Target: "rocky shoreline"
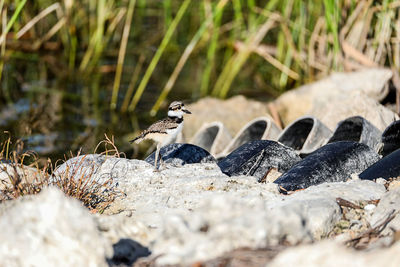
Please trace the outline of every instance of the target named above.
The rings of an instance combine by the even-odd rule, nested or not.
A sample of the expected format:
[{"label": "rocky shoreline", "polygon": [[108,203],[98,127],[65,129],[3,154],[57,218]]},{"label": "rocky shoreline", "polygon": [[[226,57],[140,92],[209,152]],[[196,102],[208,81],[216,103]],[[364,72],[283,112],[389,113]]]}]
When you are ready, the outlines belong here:
[{"label": "rocky shoreline", "polygon": [[[371,117],[371,111],[335,117],[335,125],[314,114],[297,116],[296,121],[268,140],[251,140],[251,131],[237,127],[237,141],[228,139],[230,134],[222,134],[212,140],[222,143],[214,145],[201,139],[199,134],[191,133],[198,144],[171,144],[160,151],[168,167],[158,172],[153,171],[154,154],[143,160],[96,154],[83,155],[69,159],[47,177],[51,186],[40,189],[38,194],[22,196],[0,203],[0,258],[3,266],[163,266],[167,265],[190,266],[333,266],[400,266],[398,253],[400,232],[400,163],[399,120],[392,122],[389,117],[398,118],[396,114],[382,106],[380,116]],[[82,183],[96,185],[97,195],[86,195],[100,201],[99,196],[113,196],[100,210],[93,202],[90,211],[77,200],[67,196],[61,190],[60,181],[76,185]],[[10,183],[10,174],[20,177],[30,177],[24,183],[35,184],[43,175],[28,167],[3,161],[0,176],[0,192],[23,184]],[[374,84],[378,91],[390,77],[387,71],[350,74],[349,81],[356,77],[380,77]],[[342,93],[350,88],[337,80],[344,77],[339,75],[325,81],[332,97],[332,88],[339,84],[343,85]],[[220,120],[205,136],[209,136],[214,130],[229,131],[230,118]],[[371,89],[372,85],[361,92],[370,101],[384,98]],[[261,119],[245,123],[246,127],[261,126],[274,122],[266,116]],[[311,91],[318,95],[317,104],[308,108],[322,107],[319,101],[326,100],[316,88],[325,82],[310,85]],[[293,98],[287,95],[277,100],[280,110],[284,110],[284,100]],[[289,93],[301,95],[306,91],[304,87]],[[262,115],[252,110],[252,118]],[[200,145],[214,148],[212,153]],[[291,132],[287,128],[300,126]],[[264,130],[262,136],[268,136]]]}]

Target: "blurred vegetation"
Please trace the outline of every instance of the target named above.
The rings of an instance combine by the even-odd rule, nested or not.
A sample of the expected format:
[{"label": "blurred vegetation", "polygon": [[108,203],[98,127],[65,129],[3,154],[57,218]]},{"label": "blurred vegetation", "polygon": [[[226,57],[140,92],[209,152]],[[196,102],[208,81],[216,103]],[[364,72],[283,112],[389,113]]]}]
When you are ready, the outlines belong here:
[{"label": "blurred vegetation", "polygon": [[[0,0],[0,85],[1,89],[0,102],[5,105],[20,104],[21,98],[29,101],[29,114],[26,125],[20,121],[16,123],[20,133],[31,136],[35,131],[49,135],[53,127],[62,128],[73,136],[70,148],[76,150],[91,137],[98,137],[108,130],[120,135],[128,134],[139,128],[138,120],[149,122],[148,114],[154,115],[171,100],[180,99],[194,100],[209,95],[224,98],[232,95],[241,94],[260,99],[270,99],[289,89],[324,76],[333,71],[348,71],[364,67],[385,66],[400,71],[400,0],[334,0],[312,1],[290,0],[181,0],[65,0],[61,1],[49,0]],[[82,125],[75,126],[76,121],[82,121]],[[75,128],[80,134],[74,135]],[[37,120],[35,125],[29,122]],[[96,140],[90,143],[94,147]]]}]

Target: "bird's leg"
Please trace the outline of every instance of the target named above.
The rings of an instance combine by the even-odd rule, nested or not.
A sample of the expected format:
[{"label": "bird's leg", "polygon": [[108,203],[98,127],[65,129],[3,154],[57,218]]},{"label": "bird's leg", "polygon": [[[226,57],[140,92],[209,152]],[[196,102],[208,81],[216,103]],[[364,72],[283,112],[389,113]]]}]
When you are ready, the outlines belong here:
[{"label": "bird's leg", "polygon": [[[158,166],[157,166],[159,155],[160,157],[160,144],[157,144],[157,147],[155,155],[154,171],[154,172],[158,172],[159,170]],[[160,158],[162,161],[161,157]]]},{"label": "bird's leg", "polygon": [[160,167],[162,167],[162,169],[167,169],[167,167],[165,163],[162,158],[161,153],[159,150],[160,156],[159,154],[160,162]]}]

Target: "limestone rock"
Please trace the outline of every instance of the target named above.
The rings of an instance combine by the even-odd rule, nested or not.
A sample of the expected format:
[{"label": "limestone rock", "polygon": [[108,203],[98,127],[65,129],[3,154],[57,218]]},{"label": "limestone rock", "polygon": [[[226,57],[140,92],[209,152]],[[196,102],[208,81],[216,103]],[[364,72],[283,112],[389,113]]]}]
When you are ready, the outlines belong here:
[{"label": "limestone rock", "polygon": [[400,231],[400,218],[399,214],[400,208],[400,188],[395,188],[384,195],[380,200],[377,206],[374,210],[369,220],[371,227],[374,227],[381,223],[391,215],[395,215],[395,218],[391,221],[388,224],[382,232],[383,235],[390,233],[393,231]]},{"label": "limestone rock", "polygon": [[98,154],[86,154],[88,155],[83,155],[71,158],[59,166],[57,168],[52,175],[59,176],[67,175],[70,177],[74,176],[78,179],[83,176],[90,177],[97,173],[100,167],[105,161],[108,158],[104,155]]},{"label": "limestone rock", "polygon": [[371,181],[363,180],[351,180],[353,181],[343,182],[327,183],[318,185],[316,186],[312,186],[304,190],[297,192],[291,196],[314,198],[320,198],[322,197],[335,199],[339,197],[352,202],[358,202],[364,200],[373,200],[380,199],[386,192],[384,185],[377,184]]},{"label": "limestone rock", "polygon": [[1,234],[0,253],[2,265],[9,266],[107,266],[106,257],[111,257],[112,253],[111,244],[99,234],[95,222],[87,210],[76,200],[68,198],[60,191],[53,188],[49,188],[34,196],[18,199],[2,212],[0,219],[0,226],[3,230]]},{"label": "limestone rock", "polygon": [[[374,104],[381,100],[387,95],[388,91],[386,87],[387,82],[392,76],[392,71],[388,69],[383,69],[371,68],[361,70],[356,72],[346,73],[335,73],[326,78],[316,82],[305,85],[285,93],[278,98],[275,102],[279,113],[284,123],[287,124],[301,116],[306,115],[312,115],[318,118],[333,130],[336,125],[339,121],[351,116],[359,115],[363,116],[370,121],[381,130],[384,130],[378,125],[370,117],[363,114],[367,112],[363,103],[364,110],[356,107],[360,104],[353,100],[343,103],[340,102],[344,100],[352,93],[359,92],[368,99],[374,99]],[[344,109],[349,102],[351,107],[355,108],[354,113],[346,115],[339,113],[340,117],[334,119],[330,124],[322,118],[323,113],[316,112],[316,109],[321,109],[337,98],[334,105],[328,105],[332,107]],[[326,107],[325,111],[331,109]],[[371,106],[369,109],[373,110]]]},{"label": "limestone rock", "polygon": [[399,116],[392,111],[388,109],[375,100],[360,92],[355,91],[350,93],[337,96],[328,100],[315,102],[309,113],[317,117],[331,129],[335,128],[338,122],[352,116],[362,116],[381,131],[382,131],[392,122],[399,119]]},{"label": "limestone rock", "polygon": [[11,179],[15,179],[18,176],[21,180],[21,184],[28,183],[33,183],[40,182],[44,177],[40,170],[34,168],[13,163],[0,163],[0,190],[4,190],[4,189],[12,187]]},{"label": "limestone rock", "polygon": [[118,263],[129,262],[151,251],[158,264],[187,264],[220,256],[224,253],[242,247],[257,248],[286,242],[294,245],[317,240],[327,235],[342,217],[341,210],[335,199],[339,197],[355,202],[363,200],[378,199],[385,193],[385,186],[371,181],[354,180],[349,182],[322,184],[286,196],[279,194],[278,185],[271,183],[258,183],[256,178],[251,176],[241,176],[229,177],[223,174],[216,163],[187,164],[182,166],[173,166],[155,173],[152,165],[144,161],[110,157],[105,159],[94,174],[94,178],[100,181],[113,177],[113,183],[122,193],[104,212],[112,216],[96,216],[97,227],[110,243],[114,244],[115,256],[111,262]]},{"label": "limestone rock", "polygon": [[356,251],[336,242],[332,241],[324,241],[309,245],[304,245],[287,249],[275,257],[266,267],[294,266],[299,267],[323,267],[346,266],[361,266],[365,267],[386,266],[400,266],[400,255],[398,252],[400,248],[400,243],[398,242],[390,248],[386,249],[382,249],[365,252]]}]

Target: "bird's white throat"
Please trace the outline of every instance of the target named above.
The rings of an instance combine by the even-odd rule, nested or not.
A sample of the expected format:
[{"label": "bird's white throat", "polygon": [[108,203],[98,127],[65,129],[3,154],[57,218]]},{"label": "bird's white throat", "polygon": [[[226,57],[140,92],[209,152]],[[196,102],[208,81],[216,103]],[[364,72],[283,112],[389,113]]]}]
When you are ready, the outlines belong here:
[{"label": "bird's white throat", "polygon": [[175,117],[182,118],[183,116],[183,111],[179,110],[169,110],[168,113],[168,117]]}]

